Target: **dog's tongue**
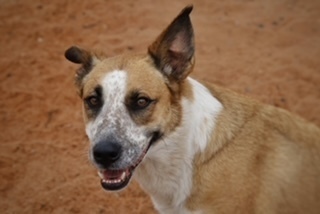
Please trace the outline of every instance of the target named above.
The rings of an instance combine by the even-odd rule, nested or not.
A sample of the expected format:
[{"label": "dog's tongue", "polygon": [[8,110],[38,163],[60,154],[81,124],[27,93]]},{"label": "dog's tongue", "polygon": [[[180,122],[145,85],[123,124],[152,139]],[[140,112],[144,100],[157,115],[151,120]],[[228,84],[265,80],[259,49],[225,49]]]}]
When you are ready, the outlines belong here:
[{"label": "dog's tongue", "polygon": [[107,170],[103,171],[103,176],[105,180],[109,180],[122,178],[126,173],[126,170]]},{"label": "dog's tongue", "polygon": [[107,170],[99,171],[99,174],[101,178],[101,184],[104,189],[113,191],[114,190],[118,190],[126,186],[130,180],[131,176],[131,174],[130,169],[125,169],[123,170]]}]

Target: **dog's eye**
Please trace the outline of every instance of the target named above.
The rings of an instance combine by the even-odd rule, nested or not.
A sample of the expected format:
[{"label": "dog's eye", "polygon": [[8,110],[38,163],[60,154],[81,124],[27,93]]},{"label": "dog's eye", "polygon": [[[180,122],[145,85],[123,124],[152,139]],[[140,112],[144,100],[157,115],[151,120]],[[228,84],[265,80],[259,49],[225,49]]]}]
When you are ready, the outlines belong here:
[{"label": "dog's eye", "polygon": [[99,97],[95,96],[91,96],[87,98],[86,101],[86,102],[90,108],[96,108],[100,106],[101,104],[101,99],[100,101]]},{"label": "dog's eye", "polygon": [[151,100],[147,98],[143,97],[139,98],[138,98],[136,102],[136,107],[140,109],[142,109],[148,106]]},{"label": "dog's eye", "polygon": [[133,92],[129,93],[125,99],[125,103],[124,103],[129,110],[130,111],[136,113],[140,113],[144,112],[143,110],[147,109],[155,103],[156,103],[156,99],[151,99],[149,96],[142,92],[136,91],[131,91]]}]

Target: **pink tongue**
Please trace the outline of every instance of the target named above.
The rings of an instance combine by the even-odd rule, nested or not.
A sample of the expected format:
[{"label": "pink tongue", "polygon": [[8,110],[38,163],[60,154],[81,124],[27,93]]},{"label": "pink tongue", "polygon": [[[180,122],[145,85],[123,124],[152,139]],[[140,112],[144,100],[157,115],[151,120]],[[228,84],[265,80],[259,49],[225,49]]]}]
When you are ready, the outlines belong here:
[{"label": "pink tongue", "polygon": [[122,170],[105,170],[103,173],[103,177],[106,179],[116,179],[120,177],[124,171]]}]

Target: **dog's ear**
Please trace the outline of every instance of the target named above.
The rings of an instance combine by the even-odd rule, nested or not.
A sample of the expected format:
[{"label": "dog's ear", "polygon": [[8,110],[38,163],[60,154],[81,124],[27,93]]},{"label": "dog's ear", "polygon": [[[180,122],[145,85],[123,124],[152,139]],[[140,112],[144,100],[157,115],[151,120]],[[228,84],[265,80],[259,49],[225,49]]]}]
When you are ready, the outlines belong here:
[{"label": "dog's ear", "polygon": [[76,75],[76,83],[79,87],[80,86],[83,78],[85,76],[90,72],[93,66],[94,61],[95,57],[91,52],[85,50],[75,46],[73,46],[71,47],[65,51],[65,57],[70,61],[77,64],[81,64],[82,66],[77,70]]},{"label": "dog's ear", "polygon": [[91,53],[85,50],[75,46],[73,46],[71,47],[65,51],[65,55],[66,59],[67,59],[72,62],[78,64],[82,64],[84,68],[85,67],[90,67],[92,63],[93,59],[93,57]]},{"label": "dog's ear", "polygon": [[185,79],[193,69],[194,61],[194,37],[193,30],[189,15],[194,7],[192,6],[186,6],[180,13],[172,22],[158,37],[154,43],[149,46],[148,51],[160,71],[171,80],[179,82]]}]

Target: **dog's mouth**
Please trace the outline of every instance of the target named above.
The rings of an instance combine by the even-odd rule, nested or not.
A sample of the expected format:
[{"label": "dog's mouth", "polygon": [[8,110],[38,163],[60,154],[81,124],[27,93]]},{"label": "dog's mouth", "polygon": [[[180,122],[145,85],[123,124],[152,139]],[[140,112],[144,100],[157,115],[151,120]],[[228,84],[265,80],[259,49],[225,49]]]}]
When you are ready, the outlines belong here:
[{"label": "dog's mouth", "polygon": [[101,183],[102,187],[106,190],[113,191],[119,190],[125,187],[129,182],[132,176],[132,173],[135,167],[129,167],[129,168],[121,170],[103,170],[99,172],[101,179]]},{"label": "dog's mouth", "polygon": [[158,140],[162,136],[157,132],[155,132],[149,144],[146,148],[142,153],[136,162],[136,163],[128,167],[128,168],[116,170],[112,169],[104,169],[99,171],[99,175],[101,179],[101,186],[106,190],[110,191],[114,191],[119,190],[127,186],[132,176],[135,169],[142,161],[153,143]]},{"label": "dog's mouth", "polygon": [[99,174],[101,178],[101,183],[102,187],[106,190],[113,191],[119,190],[125,187],[129,182],[132,176],[134,170],[141,162],[145,156],[147,152],[150,147],[150,144],[143,152],[137,162],[133,165],[125,169],[117,170],[104,169],[99,171]]}]

